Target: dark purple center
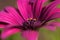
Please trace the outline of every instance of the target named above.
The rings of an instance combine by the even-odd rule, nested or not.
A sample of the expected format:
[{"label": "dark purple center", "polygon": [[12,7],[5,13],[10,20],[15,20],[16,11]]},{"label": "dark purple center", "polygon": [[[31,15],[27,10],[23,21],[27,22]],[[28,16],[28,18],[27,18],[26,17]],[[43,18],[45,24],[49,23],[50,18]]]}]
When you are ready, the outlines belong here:
[{"label": "dark purple center", "polygon": [[36,20],[28,20],[28,21],[23,23],[22,30],[38,30],[39,26],[40,26],[40,22]]}]

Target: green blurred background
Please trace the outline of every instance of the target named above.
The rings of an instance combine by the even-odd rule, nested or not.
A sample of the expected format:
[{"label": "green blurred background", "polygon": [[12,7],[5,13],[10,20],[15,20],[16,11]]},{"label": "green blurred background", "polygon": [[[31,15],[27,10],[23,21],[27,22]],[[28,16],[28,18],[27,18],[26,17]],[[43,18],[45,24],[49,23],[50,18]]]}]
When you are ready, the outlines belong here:
[{"label": "green blurred background", "polygon": [[[56,27],[58,28],[54,31],[52,31],[42,28],[41,28],[39,32],[40,32],[39,40],[60,40],[60,28]],[[8,6],[12,6],[17,7],[16,2],[16,0],[0,0],[0,9],[1,11],[4,7]],[[22,38],[20,33],[17,33],[7,38],[6,40],[26,40]],[[48,2],[52,0],[50,0],[45,4],[50,3]],[[57,21],[60,21],[58,18]],[[60,7],[60,6],[59,5],[59,7]]]}]

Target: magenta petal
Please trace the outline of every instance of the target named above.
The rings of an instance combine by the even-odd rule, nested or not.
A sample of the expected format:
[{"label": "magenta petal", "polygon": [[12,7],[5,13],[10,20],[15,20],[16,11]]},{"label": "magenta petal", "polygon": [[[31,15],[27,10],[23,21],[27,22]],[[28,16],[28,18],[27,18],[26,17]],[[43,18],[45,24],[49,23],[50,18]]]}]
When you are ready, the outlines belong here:
[{"label": "magenta petal", "polygon": [[[23,21],[22,17],[19,15],[13,7],[7,7],[4,9],[8,12],[6,12],[2,10],[0,13],[0,21],[10,23],[8,24],[15,25],[21,25]],[[13,12],[12,13],[12,11],[13,11]]]},{"label": "magenta petal", "polygon": [[10,15],[6,13],[2,12],[2,14],[0,11],[0,22],[4,22],[8,23],[12,25],[12,24],[17,25],[18,25],[18,24],[14,18]]},{"label": "magenta petal", "polygon": [[38,40],[39,33],[37,31],[27,30],[25,32],[24,30],[21,34],[23,35],[21,36],[27,39],[25,40]]},{"label": "magenta petal", "polygon": [[52,22],[51,24],[57,27],[60,27],[60,22]]},{"label": "magenta petal", "polygon": [[43,0],[44,3],[48,1],[49,0]]},{"label": "magenta petal", "polygon": [[18,29],[12,29],[8,30],[3,30],[2,35],[1,34],[2,39],[4,39],[18,32],[20,32],[20,30]]},{"label": "magenta petal", "polygon": [[[34,3],[35,5],[34,6],[35,12],[36,13],[34,13],[36,18],[40,16],[41,13],[40,13],[42,9],[43,5],[47,0],[38,0]],[[36,9],[35,7],[36,5]]]},{"label": "magenta petal", "polygon": [[4,28],[5,26],[1,24],[0,23],[0,28]]},{"label": "magenta petal", "polygon": [[23,19],[27,19],[31,17],[32,18],[33,18],[31,5],[29,4],[29,0],[18,0],[17,2],[18,8],[21,13],[21,15],[25,18]]},{"label": "magenta petal", "polygon": [[43,28],[49,29],[47,30],[55,31],[56,29],[56,27],[54,26],[46,26]]},{"label": "magenta petal", "polygon": [[[51,12],[50,15],[48,17],[51,16],[49,19],[56,19],[56,18],[60,18],[60,8],[57,8]],[[52,16],[51,16],[52,15]]]},{"label": "magenta petal", "polygon": [[[45,13],[43,17],[47,17],[47,19],[50,14],[51,16],[50,12],[54,10],[59,3],[60,5],[60,1],[54,1],[50,3],[46,8],[47,9],[42,10],[46,12],[43,13]],[[52,9],[52,10],[51,11],[51,9]]]},{"label": "magenta petal", "polygon": [[50,22],[52,23],[48,23],[45,27],[46,28],[49,30],[53,30],[52,31],[56,30],[56,27],[60,27],[60,22]]},{"label": "magenta petal", "polygon": [[14,18],[14,20],[15,20],[20,24],[22,24],[23,20],[19,13],[16,11],[17,10],[12,7],[9,6],[4,9],[10,14],[8,15],[12,15],[10,16]]},{"label": "magenta petal", "polygon": [[36,7],[35,12],[35,16],[36,18],[39,17],[40,13],[42,9],[42,7],[43,1],[41,0],[37,0],[37,2],[35,4]]}]

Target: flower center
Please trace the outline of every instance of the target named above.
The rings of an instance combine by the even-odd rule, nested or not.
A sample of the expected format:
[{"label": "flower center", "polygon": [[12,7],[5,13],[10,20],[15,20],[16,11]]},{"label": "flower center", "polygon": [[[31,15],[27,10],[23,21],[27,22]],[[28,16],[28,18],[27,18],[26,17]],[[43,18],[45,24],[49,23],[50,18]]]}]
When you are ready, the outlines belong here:
[{"label": "flower center", "polygon": [[26,30],[37,30],[38,27],[36,26],[38,26],[37,23],[39,24],[37,21],[37,19],[30,18],[26,20],[28,21],[23,23],[23,28],[21,29]]}]

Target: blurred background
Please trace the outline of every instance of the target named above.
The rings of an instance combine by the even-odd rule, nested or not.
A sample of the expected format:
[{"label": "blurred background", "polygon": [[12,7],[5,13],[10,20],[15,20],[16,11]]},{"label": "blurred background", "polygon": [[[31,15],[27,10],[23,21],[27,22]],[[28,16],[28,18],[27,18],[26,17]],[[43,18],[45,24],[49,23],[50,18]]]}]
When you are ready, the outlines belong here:
[{"label": "blurred background", "polygon": [[0,10],[7,6],[12,6],[16,7],[16,0],[0,0]]},{"label": "blurred background", "polygon": [[[56,27],[58,28],[54,31],[52,31],[42,28],[40,29],[40,33],[39,40],[60,40],[60,28]],[[4,7],[8,6],[12,6],[17,7],[16,2],[16,0],[0,0],[0,9],[1,11]],[[6,40],[26,40],[22,38],[20,33],[16,33],[16,34],[9,36],[11,37],[6,38]],[[47,0],[49,1],[45,4],[47,4],[51,1],[53,0]],[[58,18],[56,21],[60,21]],[[1,28],[0,30],[2,30]]]},{"label": "blurred background", "polygon": [[[7,6],[12,6],[17,7],[16,2],[16,0],[0,0],[0,10]],[[54,0],[48,0],[48,2],[46,4],[52,1]]]}]

